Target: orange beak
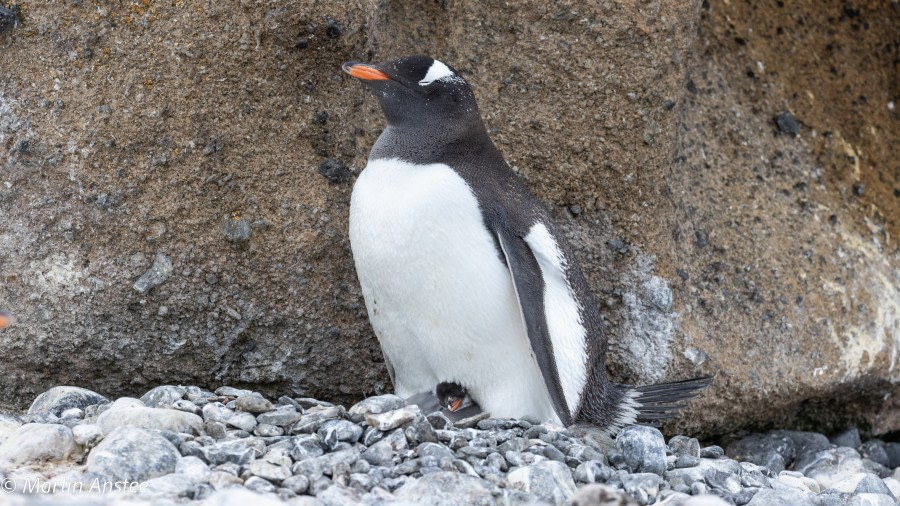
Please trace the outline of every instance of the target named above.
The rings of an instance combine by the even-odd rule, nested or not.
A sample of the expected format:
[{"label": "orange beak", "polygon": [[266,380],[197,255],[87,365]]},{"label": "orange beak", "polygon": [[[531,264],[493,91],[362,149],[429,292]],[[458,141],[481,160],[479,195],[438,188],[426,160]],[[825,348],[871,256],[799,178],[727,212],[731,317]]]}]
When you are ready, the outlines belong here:
[{"label": "orange beak", "polygon": [[463,400],[462,398],[458,398],[454,400],[453,400],[448,407],[448,408],[451,412],[455,412],[460,409]]},{"label": "orange beak", "polygon": [[374,68],[364,64],[349,62],[342,66],[343,70],[353,77],[364,80],[388,80],[391,78],[388,75]]},{"label": "orange beak", "polygon": [[6,328],[7,327],[12,323],[12,319],[11,316],[6,313],[0,312],[0,329]]}]

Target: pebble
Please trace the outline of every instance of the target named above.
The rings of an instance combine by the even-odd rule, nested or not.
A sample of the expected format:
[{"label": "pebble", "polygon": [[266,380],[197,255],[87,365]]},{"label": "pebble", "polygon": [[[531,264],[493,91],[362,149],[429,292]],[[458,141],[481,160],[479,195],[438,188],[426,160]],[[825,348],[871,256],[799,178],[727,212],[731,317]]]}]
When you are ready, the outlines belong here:
[{"label": "pebble", "polygon": [[272,482],[258,476],[251,476],[242,484],[249,490],[265,494],[270,494],[276,492],[277,488]]},{"label": "pebble", "polygon": [[199,458],[194,456],[186,456],[180,458],[176,463],[174,472],[188,478],[195,483],[204,483],[208,482],[211,476],[212,472],[206,463]]},{"label": "pebble", "polygon": [[419,413],[418,406],[409,406],[406,407],[381,413],[365,413],[365,420],[368,425],[380,431],[385,432],[390,431],[414,420]]},{"label": "pebble", "polygon": [[528,466],[519,468],[509,473],[507,477],[508,482],[514,486],[518,486],[524,491],[533,494],[542,500],[558,505],[564,504],[575,495],[576,488],[571,473],[564,463],[553,461],[543,461]]},{"label": "pebble", "polygon": [[28,414],[43,414],[50,413],[56,416],[60,416],[66,410],[72,408],[78,408],[83,409],[88,406],[110,402],[107,398],[97,393],[87,389],[71,386],[56,386],[44,392],[37,397],[27,411]]},{"label": "pebble", "polygon": [[767,433],[765,434],[752,434],[731,443],[726,447],[726,453],[729,457],[737,460],[749,462],[766,467],[777,473],[786,469],[788,465],[792,463],[796,455],[796,448],[793,440],[784,434]]},{"label": "pebble", "polygon": [[164,437],[157,432],[142,428],[129,426],[116,428],[110,433],[94,448],[90,452],[87,459],[87,470],[111,481],[139,482],[174,472],[178,461],[181,457],[176,447]]},{"label": "pebble", "polygon": [[358,423],[364,420],[366,414],[380,414],[402,408],[406,406],[406,401],[401,397],[391,394],[368,397],[352,406],[348,412],[349,419],[354,422]]},{"label": "pebble", "polygon": [[183,388],[170,385],[163,385],[152,389],[142,396],[140,400],[146,407],[165,408],[169,408],[176,402],[183,399],[185,392]]},{"label": "pebble", "polygon": [[281,482],[281,486],[290,490],[299,495],[307,492],[309,485],[309,478],[303,475],[294,475]]},{"label": "pebble", "polygon": [[63,425],[38,423],[29,423],[19,426],[0,446],[0,463],[5,462],[18,465],[43,462],[64,460],[75,454],[78,448],[72,432],[69,428]]},{"label": "pebble", "polygon": [[[80,481],[138,478],[147,483],[137,499],[163,503],[217,500],[224,504],[239,496],[251,504],[286,501],[296,504],[472,504],[663,504],[675,506],[770,505],[895,504],[900,488],[900,445],[873,439],[857,443],[858,431],[849,429],[831,439],[812,432],[778,431],[747,435],[729,443],[727,453],[718,446],[701,447],[698,439],[676,435],[666,442],[658,429],[631,426],[619,432],[611,449],[584,434],[534,420],[491,418],[486,412],[454,424],[439,411],[428,415],[394,395],[371,396],[348,409],[315,399],[280,397],[276,404],[251,391],[224,386],[213,393],[196,387],[165,385],[149,390],[141,399],[121,398],[110,404],[104,397],[87,406],[77,405],[19,416],[0,414],[0,452],[29,446],[9,442],[28,427],[43,426],[49,439],[66,433],[71,443],[47,445],[41,436],[33,447],[59,465],[41,468],[49,480]],[[0,480],[7,478],[18,488],[37,475],[23,460],[0,463]],[[833,447],[833,441],[845,441],[856,446]],[[72,465],[87,454],[87,466]]]},{"label": "pebble", "polygon": [[338,161],[333,159],[327,159],[319,165],[317,172],[326,178],[330,183],[335,184],[344,183],[349,181],[353,174],[345,165]]},{"label": "pebble", "polygon": [[780,132],[791,137],[796,137],[799,132],[799,126],[793,115],[787,110],[776,115],[773,120]]},{"label": "pebble", "polygon": [[830,438],[831,443],[837,446],[848,447],[856,449],[862,444],[861,438],[858,429],[855,427],[850,427]]},{"label": "pebble", "polygon": [[[258,420],[254,415],[248,412],[235,412],[230,415],[225,422],[226,425],[240,429],[247,432],[252,432],[258,426]],[[272,425],[268,424],[263,424],[266,425]]]},{"label": "pebble", "polygon": [[263,454],[263,450],[255,442],[242,439],[218,442],[211,445],[202,447],[202,454],[205,461],[212,465],[217,465],[227,463],[232,463],[240,465],[245,465]]},{"label": "pebble", "polygon": [[891,460],[886,451],[884,443],[878,440],[870,440],[858,446],[858,451],[862,457],[868,459],[881,465],[887,467],[891,465]]},{"label": "pebble", "polygon": [[12,4],[12,8],[8,8],[1,4],[0,5],[0,33],[10,30],[19,25],[16,4]]},{"label": "pebble", "polygon": [[291,406],[288,408],[275,410],[263,413],[256,417],[258,423],[272,425],[282,427],[287,427],[303,418],[304,417]]},{"label": "pebble", "polygon": [[198,433],[202,432],[203,419],[196,415],[182,411],[172,409],[154,408],[139,406],[130,406],[118,407],[114,405],[98,417],[97,422],[104,434],[108,434],[120,427],[129,426],[141,427],[147,429],[164,430],[179,433]]},{"label": "pebble", "polygon": [[622,429],[616,438],[616,446],[623,456],[627,465],[632,472],[642,473],[647,472],[662,475],[666,470],[666,445],[662,434],[658,429],[644,426],[633,426]]},{"label": "pebble", "polygon": [[[397,489],[393,495],[398,501],[410,504],[441,504],[445,505],[458,504],[492,504],[496,502],[492,492],[493,488],[477,477],[461,473],[440,471],[426,475],[419,479],[405,484]],[[452,491],[452,496],[447,492]]]},{"label": "pebble", "polygon": [[75,442],[79,445],[87,447],[94,447],[103,437],[102,429],[98,425],[92,424],[79,424],[71,428]]},{"label": "pebble", "polygon": [[237,219],[227,218],[222,221],[221,230],[223,235],[229,242],[238,243],[248,241],[252,234],[252,228],[249,221],[242,219]]},{"label": "pebble", "polygon": [[273,437],[282,436],[284,433],[284,428],[273,425],[267,424],[259,424],[253,431],[254,434],[263,437]]},{"label": "pebble", "polygon": [[255,414],[265,413],[275,409],[272,403],[266,399],[261,397],[244,395],[239,397],[235,401],[235,409],[237,410],[244,411]]},{"label": "pebble", "polygon": [[355,443],[362,436],[363,428],[358,425],[346,420],[330,420],[323,423],[319,428],[318,433],[327,448],[333,450],[342,442],[349,443]]},{"label": "pebble", "polygon": [[698,439],[678,435],[673,437],[672,437],[668,443],[668,447],[675,457],[687,456],[700,458],[700,447]]},{"label": "pebble", "polygon": [[152,266],[139,277],[133,285],[133,289],[142,295],[147,294],[151,289],[164,283],[171,275],[174,269],[171,259],[168,255],[160,252],[156,254]]},{"label": "pebble", "polygon": [[248,469],[252,475],[268,480],[275,483],[279,483],[292,475],[290,468],[282,465],[272,463],[265,460],[254,460],[249,464]]}]

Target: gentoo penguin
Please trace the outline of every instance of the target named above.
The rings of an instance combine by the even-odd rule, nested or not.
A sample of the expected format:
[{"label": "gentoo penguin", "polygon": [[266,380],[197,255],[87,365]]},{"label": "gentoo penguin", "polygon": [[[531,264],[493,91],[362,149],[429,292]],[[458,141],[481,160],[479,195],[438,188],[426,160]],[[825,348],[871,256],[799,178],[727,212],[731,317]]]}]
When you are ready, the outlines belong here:
[{"label": "gentoo penguin", "polygon": [[433,391],[440,382],[460,384],[480,407],[496,417],[530,417],[562,424],[584,423],[612,432],[630,423],[653,423],[665,418],[710,382],[705,378],[635,388],[610,382],[605,366],[606,340],[598,309],[572,251],[547,211],[509,167],[485,130],[471,87],[451,66],[427,56],[410,56],[380,64],[344,63],[343,70],[362,81],[377,97],[388,121],[352,191],[349,230],[351,247],[370,321],[378,338],[397,394],[407,398]]},{"label": "gentoo penguin", "polygon": [[460,385],[456,383],[442,382],[435,387],[435,394],[441,407],[451,412],[456,412],[474,404],[467,391]]}]

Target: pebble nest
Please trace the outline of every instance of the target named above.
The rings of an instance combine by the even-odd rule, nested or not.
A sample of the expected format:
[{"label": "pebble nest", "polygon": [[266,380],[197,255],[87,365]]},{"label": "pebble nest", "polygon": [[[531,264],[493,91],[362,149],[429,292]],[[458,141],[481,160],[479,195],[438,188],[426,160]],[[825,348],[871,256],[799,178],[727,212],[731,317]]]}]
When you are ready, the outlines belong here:
[{"label": "pebble nest", "polygon": [[612,441],[577,435],[565,427],[526,419],[496,419],[484,414],[453,422],[440,412],[424,413],[395,395],[370,397],[349,408],[314,399],[282,397],[273,402],[252,391],[223,387],[213,392],[190,386],[158,386],[141,397],[110,400],[92,391],[74,387],[55,387],[37,397],[26,415],[0,414],[0,504],[170,504],[191,502],[239,506],[275,504],[432,504],[725,505],[895,505],[900,494],[900,444],[873,440],[862,442],[856,428],[829,437],[814,432],[774,431],[747,435],[726,445],[702,447],[697,439],[677,435],[666,441],[658,429],[640,426],[625,427]]}]

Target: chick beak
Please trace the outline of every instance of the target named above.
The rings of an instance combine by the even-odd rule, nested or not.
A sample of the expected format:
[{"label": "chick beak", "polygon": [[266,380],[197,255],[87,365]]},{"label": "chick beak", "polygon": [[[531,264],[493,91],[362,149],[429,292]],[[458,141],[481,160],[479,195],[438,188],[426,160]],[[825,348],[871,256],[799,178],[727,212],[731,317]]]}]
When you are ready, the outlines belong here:
[{"label": "chick beak", "polygon": [[460,409],[461,405],[462,405],[463,399],[461,398],[456,398],[455,400],[451,401],[451,402],[448,407],[448,408],[451,412],[455,412]]},{"label": "chick beak", "polygon": [[373,67],[365,64],[354,62],[347,62],[342,65],[342,69],[351,76],[362,80],[366,80],[370,81],[375,80],[390,80],[389,76]]}]

